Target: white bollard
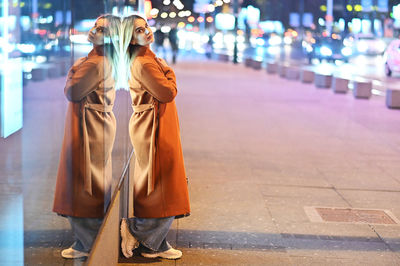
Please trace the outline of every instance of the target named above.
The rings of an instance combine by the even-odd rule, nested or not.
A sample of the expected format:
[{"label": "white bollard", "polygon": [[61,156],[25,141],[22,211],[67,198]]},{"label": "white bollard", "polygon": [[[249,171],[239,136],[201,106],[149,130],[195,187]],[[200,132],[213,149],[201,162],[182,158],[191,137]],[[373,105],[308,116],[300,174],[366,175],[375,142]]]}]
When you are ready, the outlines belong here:
[{"label": "white bollard", "polygon": [[224,62],[228,62],[229,60],[229,55],[225,54],[218,54],[218,60]]},{"label": "white bollard", "polygon": [[33,68],[31,72],[32,76],[32,80],[35,81],[42,81],[46,79],[47,75],[48,72],[46,67],[36,67],[38,68]]},{"label": "white bollard", "polygon": [[278,72],[280,77],[285,77],[286,75],[286,71],[288,67],[288,65],[286,64],[279,64],[278,67]]},{"label": "white bollard", "polygon": [[370,98],[372,94],[372,82],[369,80],[362,78],[356,78],[353,83],[353,94],[355,98],[359,98],[366,99]]},{"label": "white bollard", "polygon": [[314,83],[317,88],[327,88],[331,87],[332,79],[332,74],[328,73],[315,73],[315,78]]},{"label": "white bollard", "polygon": [[287,79],[291,80],[295,80],[299,79],[300,73],[299,74],[299,69],[296,67],[288,67],[286,70],[286,71],[285,75]]},{"label": "white bollard", "polygon": [[61,71],[58,65],[53,64],[49,66],[48,71],[48,77],[51,78],[56,78],[60,76],[61,76]]},{"label": "white bollard", "polygon": [[300,79],[302,82],[303,83],[313,83],[314,81],[315,74],[312,70],[302,69],[300,73]]},{"label": "white bollard", "polygon": [[267,73],[272,74],[274,74],[278,72],[278,64],[274,62],[267,62],[267,68],[266,66]]},{"label": "white bollard", "polygon": [[250,58],[245,58],[244,62],[246,67],[251,67],[252,65],[252,59]]},{"label": "white bollard", "polygon": [[386,92],[386,106],[389,108],[397,109],[400,108],[400,89],[387,89]]},{"label": "white bollard", "polygon": [[262,69],[262,61],[260,61],[252,59],[251,63],[251,67],[256,70],[258,70]]},{"label": "white bollard", "polygon": [[335,76],[332,80],[332,85],[331,87],[333,92],[338,93],[347,93],[348,91],[348,89],[349,79],[347,78]]}]

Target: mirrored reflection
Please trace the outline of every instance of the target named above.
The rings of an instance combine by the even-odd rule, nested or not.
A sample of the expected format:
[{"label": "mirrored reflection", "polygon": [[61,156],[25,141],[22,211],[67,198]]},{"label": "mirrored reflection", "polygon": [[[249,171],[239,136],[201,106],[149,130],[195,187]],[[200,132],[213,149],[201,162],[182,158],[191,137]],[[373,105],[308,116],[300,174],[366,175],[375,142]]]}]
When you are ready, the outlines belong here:
[{"label": "mirrored reflection", "polygon": [[[103,216],[108,207],[112,193],[117,186],[132,149],[129,137],[128,125],[132,110],[130,96],[128,90],[116,90],[113,75],[118,72],[112,66],[113,47],[108,27],[109,21],[99,21],[98,17],[104,14],[131,12],[138,9],[138,2],[121,3],[125,1],[52,1],[30,0],[22,1],[2,0],[0,6],[1,21],[0,80],[0,170],[0,265],[54,265],[63,262],[61,251],[74,243],[74,237],[69,219],[54,214],[53,210],[59,214],[77,216],[79,208],[84,209],[84,217],[94,218],[88,225],[97,228],[101,225]],[[72,222],[76,233],[82,224],[80,220]],[[83,195],[97,195],[97,200],[91,201]],[[79,176],[84,182],[73,182]],[[75,189],[78,183],[82,190]],[[86,239],[95,238],[94,234]],[[115,18],[111,16],[104,20]]]}]

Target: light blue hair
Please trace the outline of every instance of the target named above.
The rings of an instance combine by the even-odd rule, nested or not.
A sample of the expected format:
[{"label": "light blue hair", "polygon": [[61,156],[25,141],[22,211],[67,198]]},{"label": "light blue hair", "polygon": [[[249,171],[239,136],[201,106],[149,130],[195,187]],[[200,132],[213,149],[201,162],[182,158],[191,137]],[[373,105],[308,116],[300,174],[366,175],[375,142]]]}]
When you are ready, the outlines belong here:
[{"label": "light blue hair", "polygon": [[120,62],[118,70],[118,77],[120,80],[121,84],[124,84],[124,88],[129,89],[128,82],[131,76],[130,66],[135,58],[137,50],[140,46],[131,44],[133,34],[134,30],[134,23],[136,19],[141,19],[146,21],[146,19],[140,15],[134,14],[123,18],[121,25],[120,34],[120,47],[121,51]]}]

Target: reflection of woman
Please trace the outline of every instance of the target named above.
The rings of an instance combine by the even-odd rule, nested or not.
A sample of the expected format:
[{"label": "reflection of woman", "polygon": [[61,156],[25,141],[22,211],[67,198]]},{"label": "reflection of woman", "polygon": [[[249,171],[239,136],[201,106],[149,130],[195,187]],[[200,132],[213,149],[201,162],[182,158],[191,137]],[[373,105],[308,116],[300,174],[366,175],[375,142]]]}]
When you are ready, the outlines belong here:
[{"label": "reflection of woman", "polygon": [[82,58],[75,62],[68,74],[66,85],[64,91],[69,102],[66,116],[64,137],[59,164],[53,211],[68,218],[76,240],[71,247],[62,251],[62,258],[72,258],[87,257],[102,222],[105,210],[110,193],[111,175],[111,153],[115,136],[116,122],[112,110],[115,97],[114,82],[111,65],[104,54],[111,51],[110,46],[104,44],[105,40],[109,40],[109,31],[108,26],[111,21],[117,19],[109,15],[104,15],[97,19],[94,27],[90,30],[88,40],[93,44],[93,48],[87,57]]},{"label": "reflection of woman", "polygon": [[149,47],[153,40],[153,35],[146,21],[141,17],[134,15],[124,19],[123,24],[124,35],[129,38],[124,43],[130,42],[128,50],[131,62],[129,85],[133,104],[133,113],[129,125],[130,134],[136,156],[134,178],[134,219],[123,219],[121,223],[121,246],[124,256],[129,257],[133,255],[132,249],[138,245],[142,256],[152,258],[159,257],[171,259],[176,259],[182,257],[182,252],[171,247],[165,239],[174,218],[189,215],[190,210],[186,178],[181,147],[177,112],[174,100],[177,93],[175,75],[173,71],[163,60],[156,57]]}]

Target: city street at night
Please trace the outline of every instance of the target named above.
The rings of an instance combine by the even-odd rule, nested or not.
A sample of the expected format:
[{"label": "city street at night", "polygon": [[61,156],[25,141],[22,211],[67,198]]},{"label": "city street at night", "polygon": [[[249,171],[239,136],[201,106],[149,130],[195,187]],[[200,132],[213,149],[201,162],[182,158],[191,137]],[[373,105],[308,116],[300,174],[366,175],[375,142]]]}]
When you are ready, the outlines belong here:
[{"label": "city street at night", "polygon": [[0,0],[0,266],[31,266],[200,265],[381,266],[400,265],[400,0],[102,0]]},{"label": "city street at night", "polygon": [[[179,91],[176,99],[180,121],[183,150],[188,177],[192,212],[190,216],[175,221],[168,236],[170,243],[184,252],[182,259],[175,261],[145,259],[139,256],[128,260],[120,258],[120,265],[147,265],[150,261],[160,265],[384,265],[395,265],[400,263],[399,247],[400,189],[399,166],[400,122],[399,111],[386,108],[383,96],[373,96],[369,100],[353,98],[352,93],[336,94],[328,89],[318,89],[313,85],[287,79],[243,66],[213,61],[187,55],[175,67]],[[64,113],[66,105],[63,94],[64,78],[31,83],[26,88],[26,123],[22,132],[13,137],[13,141],[23,142],[25,173],[31,173],[24,183],[25,227],[25,263],[31,265],[79,265],[79,261],[64,260],[58,255],[61,250],[71,244],[69,226],[66,220],[51,213],[51,208],[59,150],[62,139]],[[384,220],[346,221],[346,216],[335,214],[336,221],[315,220],[311,210],[316,207],[327,208],[387,210],[392,217],[389,222]],[[35,146],[39,144],[44,153],[38,154]],[[35,126],[40,119],[42,127]]]}]

